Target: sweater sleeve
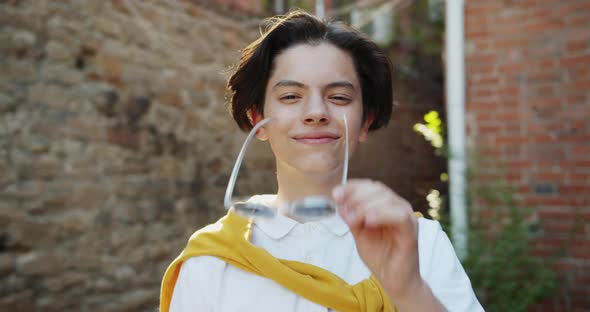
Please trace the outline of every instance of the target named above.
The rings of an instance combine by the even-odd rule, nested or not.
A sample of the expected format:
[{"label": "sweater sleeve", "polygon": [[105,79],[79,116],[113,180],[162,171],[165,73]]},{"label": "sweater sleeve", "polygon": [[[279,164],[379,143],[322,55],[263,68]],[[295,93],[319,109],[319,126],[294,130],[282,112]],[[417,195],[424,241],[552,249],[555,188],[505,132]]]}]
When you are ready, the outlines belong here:
[{"label": "sweater sleeve", "polygon": [[214,257],[208,256],[200,256],[187,259],[181,266],[171,299],[170,308],[170,312],[176,312],[213,311],[218,297],[220,283],[225,265],[222,261]]},{"label": "sweater sleeve", "polygon": [[419,234],[418,241],[419,247],[420,271],[422,276],[430,287],[433,293],[445,307],[449,312],[485,311],[477,299],[474,292],[469,279],[462,266],[448,237],[438,222],[421,218],[419,222]]}]

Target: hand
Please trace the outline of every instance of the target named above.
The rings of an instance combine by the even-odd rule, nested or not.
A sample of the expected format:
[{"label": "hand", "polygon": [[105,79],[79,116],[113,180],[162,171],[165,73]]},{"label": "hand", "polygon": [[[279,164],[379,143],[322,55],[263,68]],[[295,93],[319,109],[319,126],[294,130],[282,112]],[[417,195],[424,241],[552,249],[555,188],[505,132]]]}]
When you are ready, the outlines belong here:
[{"label": "hand", "polygon": [[369,180],[350,180],[347,184],[334,188],[333,196],[342,217],[349,226],[355,239],[359,254],[372,273],[381,283],[394,302],[407,298],[408,294],[424,286],[424,282],[420,276],[418,262],[418,224],[410,204],[382,183]]}]

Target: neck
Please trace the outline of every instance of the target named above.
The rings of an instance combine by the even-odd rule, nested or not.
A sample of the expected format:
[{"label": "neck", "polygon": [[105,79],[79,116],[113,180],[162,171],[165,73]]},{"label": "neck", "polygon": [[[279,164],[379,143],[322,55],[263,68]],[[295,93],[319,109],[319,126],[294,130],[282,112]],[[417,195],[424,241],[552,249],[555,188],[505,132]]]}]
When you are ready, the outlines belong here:
[{"label": "neck", "polygon": [[277,202],[290,202],[308,196],[324,196],[331,197],[332,189],[341,183],[342,169],[341,167],[334,168],[332,172],[319,174],[316,175],[304,173],[284,164],[277,163],[277,179],[278,183]]}]

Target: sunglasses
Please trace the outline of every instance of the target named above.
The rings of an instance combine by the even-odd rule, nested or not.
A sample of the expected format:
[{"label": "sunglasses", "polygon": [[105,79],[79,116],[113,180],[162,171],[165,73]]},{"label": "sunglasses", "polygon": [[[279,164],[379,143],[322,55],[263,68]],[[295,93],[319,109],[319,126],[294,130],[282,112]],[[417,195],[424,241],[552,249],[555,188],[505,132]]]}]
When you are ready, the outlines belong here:
[{"label": "sunglasses", "polygon": [[[242,146],[235,163],[229,180],[224,199],[224,206],[227,210],[232,209],[239,214],[249,218],[273,218],[278,214],[279,208],[286,213],[303,221],[310,221],[326,217],[335,214],[337,210],[336,204],[330,197],[321,195],[315,196],[307,196],[303,198],[289,202],[281,203],[280,207],[261,202],[249,200],[238,200],[233,198],[233,193],[238,173],[246,150],[251,140],[259,129],[270,122],[272,118],[265,118],[255,125],[246,138]],[[341,182],[343,186],[347,180],[349,153],[349,140],[348,127],[346,115],[343,115],[343,121],[345,130],[344,151],[344,160],[342,178]]]}]

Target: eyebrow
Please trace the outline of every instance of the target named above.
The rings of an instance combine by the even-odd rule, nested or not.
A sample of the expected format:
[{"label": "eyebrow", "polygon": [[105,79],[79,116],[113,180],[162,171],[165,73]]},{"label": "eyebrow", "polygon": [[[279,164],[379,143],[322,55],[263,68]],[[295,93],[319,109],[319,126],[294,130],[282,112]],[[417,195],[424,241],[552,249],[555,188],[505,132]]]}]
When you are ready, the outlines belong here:
[{"label": "eyebrow", "polygon": [[[301,88],[306,88],[308,87],[304,84],[300,82],[292,80],[280,80],[280,81],[276,83],[273,87],[273,89],[279,87],[284,87],[293,86]],[[355,89],[353,84],[347,81],[336,81],[326,85],[326,88],[330,88],[341,87],[348,88],[354,91]]]},{"label": "eyebrow", "polygon": [[330,83],[326,86],[326,88],[330,88],[341,87],[348,88],[354,91],[355,91],[354,85],[351,83],[347,81],[338,81]]},{"label": "eyebrow", "polygon": [[276,83],[273,87],[273,89],[279,87],[284,87],[293,86],[303,88],[307,87],[302,83],[292,80],[280,80],[280,81]]}]

